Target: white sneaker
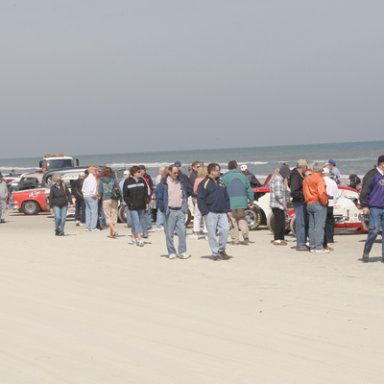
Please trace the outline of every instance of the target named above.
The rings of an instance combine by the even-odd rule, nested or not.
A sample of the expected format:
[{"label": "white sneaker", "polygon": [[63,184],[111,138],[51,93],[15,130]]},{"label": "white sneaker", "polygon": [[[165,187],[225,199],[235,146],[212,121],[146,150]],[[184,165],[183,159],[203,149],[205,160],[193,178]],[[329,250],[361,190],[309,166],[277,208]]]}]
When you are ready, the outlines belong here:
[{"label": "white sneaker", "polygon": [[136,245],[137,243],[135,239],[132,239],[127,243],[131,245]]},{"label": "white sneaker", "polygon": [[326,249],[321,249],[319,250],[314,250],[315,253],[320,254],[330,253],[330,250]]},{"label": "white sneaker", "polygon": [[191,254],[189,254],[185,252],[183,253],[181,253],[178,257],[182,259],[186,259],[191,257]]},{"label": "white sneaker", "polygon": [[136,242],[137,246],[142,247],[144,247],[144,241],[142,240],[140,240]]},{"label": "white sneaker", "polygon": [[192,234],[188,237],[193,240],[198,240],[199,238],[199,236],[195,233]]},{"label": "white sneaker", "polygon": [[80,221],[76,221],[76,226],[80,226]]},{"label": "white sneaker", "polygon": [[95,228],[91,229],[91,232],[98,232],[101,230],[98,228]]},{"label": "white sneaker", "polygon": [[178,256],[176,254],[172,253],[173,254],[169,254],[168,258],[170,259],[174,259]]}]

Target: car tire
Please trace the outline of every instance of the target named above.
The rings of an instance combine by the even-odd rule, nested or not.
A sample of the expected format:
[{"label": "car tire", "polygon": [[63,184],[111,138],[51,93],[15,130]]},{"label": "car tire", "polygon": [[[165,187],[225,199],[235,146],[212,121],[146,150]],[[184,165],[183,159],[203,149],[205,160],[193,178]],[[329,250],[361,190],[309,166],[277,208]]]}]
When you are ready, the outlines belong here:
[{"label": "car tire", "polygon": [[188,212],[185,215],[185,224],[186,228],[191,222],[192,220],[192,214],[190,210],[188,208]]},{"label": "car tire", "polygon": [[26,215],[35,215],[39,213],[41,209],[39,204],[35,201],[31,200],[30,201],[26,201],[22,204],[21,211]]},{"label": "car tire", "polygon": [[125,209],[125,204],[120,204],[118,211],[118,221],[121,223],[127,223],[127,219]]},{"label": "car tire", "polygon": [[249,230],[255,230],[261,225],[262,219],[262,213],[260,209],[261,208],[256,208],[252,209],[245,209],[246,219]]}]

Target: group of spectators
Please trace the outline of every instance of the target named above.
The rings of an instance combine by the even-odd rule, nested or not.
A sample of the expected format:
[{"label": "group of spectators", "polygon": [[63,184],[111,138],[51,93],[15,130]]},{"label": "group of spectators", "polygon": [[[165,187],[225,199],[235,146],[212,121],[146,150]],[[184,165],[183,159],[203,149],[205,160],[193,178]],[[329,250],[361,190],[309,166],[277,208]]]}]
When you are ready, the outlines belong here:
[{"label": "group of spectators", "polygon": [[[309,251],[315,253],[328,253],[333,249],[329,246],[334,242],[334,227],[335,223],[333,212],[334,206],[339,196],[338,184],[340,180],[340,173],[337,168],[335,160],[329,160],[326,164],[314,163],[310,169],[305,159],[297,160],[297,165],[291,172],[288,166],[284,164],[276,169],[269,182],[270,192],[270,205],[274,215],[274,245],[288,245],[284,238],[285,232],[285,220],[287,212],[287,201],[290,196],[295,211],[296,251]],[[377,236],[384,228],[384,154],[378,157],[377,164],[364,177],[362,183],[356,174],[350,175],[350,186],[360,189],[359,203],[364,215],[368,218],[368,235],[364,246],[362,262],[369,262],[369,255]],[[384,239],[382,235],[382,262],[384,262]]]},{"label": "group of spectators", "polygon": [[[191,257],[187,250],[185,215],[188,211],[188,198],[192,197],[194,215],[192,239],[197,239],[203,236],[208,240],[213,259],[229,259],[226,248],[229,236],[231,245],[250,244],[246,214],[246,210],[253,207],[255,196],[252,189],[262,185],[244,164],[239,167],[235,159],[228,163],[228,171],[223,174],[220,165],[216,163],[205,165],[198,160],[191,164],[189,175],[183,174],[181,161],[177,161],[168,167],[162,167],[154,182],[143,165],[133,166],[124,173],[125,178],[118,184],[111,168],[107,167],[98,168],[90,167],[73,182],[70,191],[59,175],[54,175],[49,197],[50,206],[55,218],[55,236],[63,236],[68,207],[75,197],[75,215],[76,225],[85,225],[86,231],[95,232],[107,226],[110,232],[109,237],[115,240],[118,236],[116,229],[119,201],[123,201],[126,206],[126,217],[131,226],[132,235],[130,243],[142,247],[152,225],[152,214],[150,204],[154,192],[156,199],[157,209],[156,228],[164,231],[168,257],[185,259]],[[295,210],[296,250],[317,253],[329,253],[334,239],[334,222],[333,208],[339,196],[338,186],[341,176],[334,160],[330,160],[325,164],[315,163],[310,167],[305,159],[299,159],[293,171],[284,163],[274,171],[268,183],[270,190],[270,207],[273,213],[274,245],[287,245],[285,234],[288,200],[290,199]],[[375,239],[384,226],[384,155],[380,155],[376,167],[367,173],[362,182],[357,175],[350,175],[350,186],[361,189],[360,202],[363,212],[369,219],[369,231],[362,260],[367,263]],[[0,222],[3,223],[9,191],[0,172]],[[174,242],[175,234],[178,239],[177,248]],[[384,263],[384,241],[382,253]]]}]

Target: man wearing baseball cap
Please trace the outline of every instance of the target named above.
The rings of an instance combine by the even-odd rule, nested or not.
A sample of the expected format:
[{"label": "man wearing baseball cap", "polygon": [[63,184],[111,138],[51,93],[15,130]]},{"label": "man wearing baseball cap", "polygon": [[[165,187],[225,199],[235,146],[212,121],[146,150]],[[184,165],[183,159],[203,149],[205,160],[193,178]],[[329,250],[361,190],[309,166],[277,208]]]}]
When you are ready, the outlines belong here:
[{"label": "man wearing baseball cap", "polygon": [[340,184],[341,176],[341,174],[339,170],[336,166],[336,161],[332,159],[330,159],[325,165],[330,171],[333,177],[337,184]]},{"label": "man wearing baseball cap", "polygon": [[[360,203],[363,208],[363,215],[369,215],[369,230],[367,239],[365,243],[362,260],[364,263],[369,262],[369,255],[373,245],[380,230],[384,230],[384,155],[380,155],[377,162],[377,166],[369,171],[363,178],[362,189],[360,195]],[[382,236],[382,262],[384,262],[384,236]]]}]

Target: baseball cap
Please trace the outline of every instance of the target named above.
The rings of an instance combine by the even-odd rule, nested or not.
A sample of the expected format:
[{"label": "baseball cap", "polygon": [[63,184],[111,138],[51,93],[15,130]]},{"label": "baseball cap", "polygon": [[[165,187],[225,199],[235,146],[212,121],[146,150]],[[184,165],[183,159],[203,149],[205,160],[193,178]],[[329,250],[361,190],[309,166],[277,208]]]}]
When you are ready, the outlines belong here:
[{"label": "baseball cap", "polygon": [[182,165],[182,163],[178,160],[177,159],[174,163],[175,166],[177,167],[181,167]]},{"label": "baseball cap", "polygon": [[377,164],[378,163],[379,164],[384,162],[384,155],[380,155],[378,158]]},{"label": "baseball cap", "polygon": [[299,159],[297,162],[297,166],[300,167],[300,166],[304,166],[308,167],[308,164],[306,160],[304,159]]},{"label": "baseball cap", "polygon": [[336,165],[336,161],[332,159],[330,159],[329,161],[328,159],[328,164],[334,165],[335,166]]},{"label": "baseball cap", "polygon": [[243,171],[247,170],[248,168],[246,164],[242,164],[241,166],[240,164],[240,170]]}]

